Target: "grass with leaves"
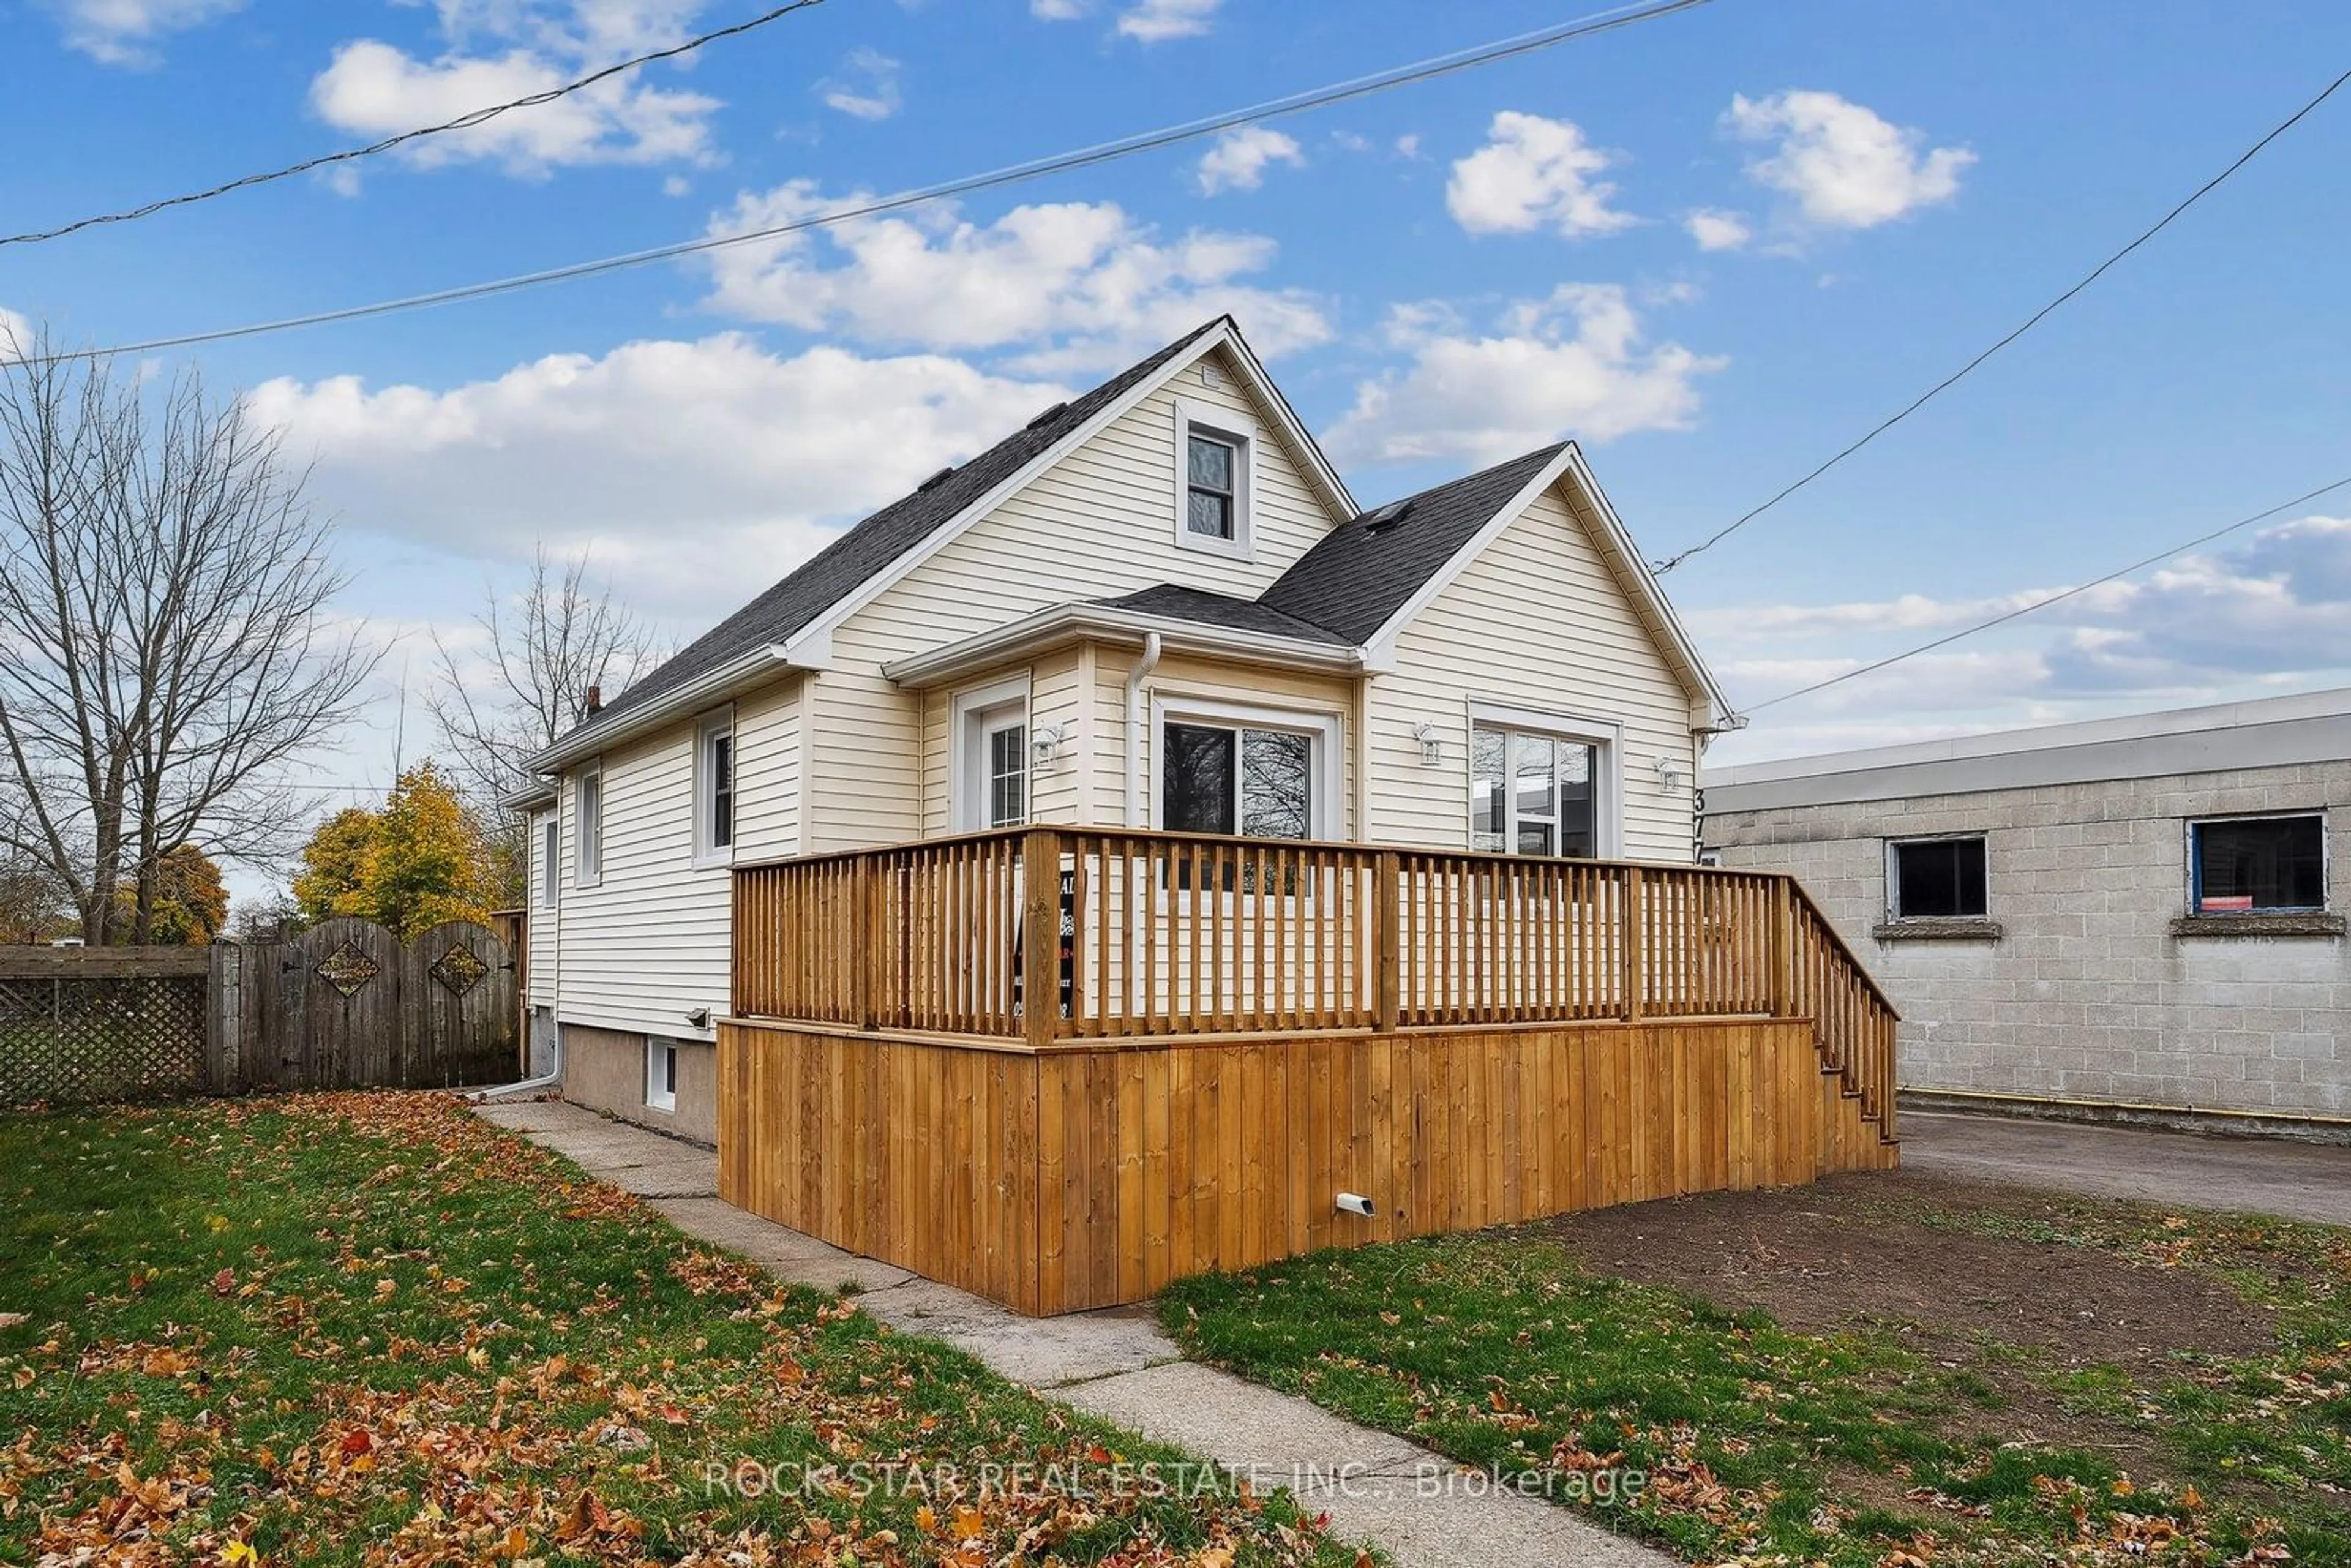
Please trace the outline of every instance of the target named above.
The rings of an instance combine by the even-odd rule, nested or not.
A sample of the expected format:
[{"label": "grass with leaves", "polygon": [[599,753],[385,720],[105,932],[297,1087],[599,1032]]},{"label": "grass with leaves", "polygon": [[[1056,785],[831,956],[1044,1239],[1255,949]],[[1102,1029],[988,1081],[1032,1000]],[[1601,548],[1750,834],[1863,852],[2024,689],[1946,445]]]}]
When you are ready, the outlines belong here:
[{"label": "grass with leaves", "polygon": [[[1876,1320],[1828,1335],[1792,1333],[1761,1312],[1729,1312],[1690,1293],[1597,1272],[1538,1227],[1326,1252],[1249,1272],[1180,1281],[1163,1301],[1163,1317],[1194,1354],[1591,1510],[1607,1526],[1659,1542],[1690,1562],[1793,1563],[1880,1568],[1952,1563],[2351,1563],[2351,1233],[2283,1222],[2170,1215],[2081,1199],[2056,1226],[1971,1208],[1910,1205],[1901,1221],[2079,1250],[2080,1268],[2199,1270],[2274,1315],[2275,1346],[2252,1356],[2172,1354],[2137,1367],[2080,1364],[1983,1336],[1959,1354]],[[1572,1476],[1615,1469],[1646,1474],[1636,1499],[1561,1484]],[[2032,1396],[2030,1421],[2015,1407],[2017,1391]]]},{"label": "grass with leaves", "polygon": [[639,1203],[434,1094],[349,1094],[0,1118],[0,1563],[518,1563],[862,1564],[1017,1561],[1193,1565],[1353,1563],[1286,1501],[1251,1498],[1159,1450],[1017,1389],[947,1346],[892,1333],[838,1298],[779,1287],[756,1269],[687,1239]]}]

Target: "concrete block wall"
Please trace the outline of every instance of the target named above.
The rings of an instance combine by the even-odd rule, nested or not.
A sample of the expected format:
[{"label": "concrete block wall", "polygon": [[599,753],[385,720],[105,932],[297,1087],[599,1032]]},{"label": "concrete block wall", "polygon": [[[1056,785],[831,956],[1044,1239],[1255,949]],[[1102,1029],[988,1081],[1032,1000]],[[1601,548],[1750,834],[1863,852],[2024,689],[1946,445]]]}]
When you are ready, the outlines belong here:
[{"label": "concrete block wall", "polygon": [[[2188,912],[2187,823],[2198,817],[2319,811],[2327,817],[2329,910],[2351,913],[2351,763],[2330,763],[1708,814],[1705,838],[1729,865],[1789,871],[1802,882],[1903,1010],[1899,1067],[1903,1086],[2293,1116],[2351,1117],[2351,942],[2325,936],[2175,936],[2170,922]],[[1886,917],[1887,840],[1973,832],[1987,838],[1989,915],[2003,927],[1998,941],[1877,941],[1871,933]]]}]

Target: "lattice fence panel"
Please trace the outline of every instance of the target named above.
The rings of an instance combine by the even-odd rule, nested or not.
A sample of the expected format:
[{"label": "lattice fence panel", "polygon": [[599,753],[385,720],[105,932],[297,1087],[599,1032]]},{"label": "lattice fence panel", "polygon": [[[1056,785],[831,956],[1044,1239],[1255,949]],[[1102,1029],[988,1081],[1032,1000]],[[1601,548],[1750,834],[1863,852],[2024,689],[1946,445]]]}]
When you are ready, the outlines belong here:
[{"label": "lattice fence panel", "polygon": [[148,1098],[195,1092],[203,1082],[206,1038],[206,979],[201,975],[185,976],[44,977],[0,978],[0,1104]]}]

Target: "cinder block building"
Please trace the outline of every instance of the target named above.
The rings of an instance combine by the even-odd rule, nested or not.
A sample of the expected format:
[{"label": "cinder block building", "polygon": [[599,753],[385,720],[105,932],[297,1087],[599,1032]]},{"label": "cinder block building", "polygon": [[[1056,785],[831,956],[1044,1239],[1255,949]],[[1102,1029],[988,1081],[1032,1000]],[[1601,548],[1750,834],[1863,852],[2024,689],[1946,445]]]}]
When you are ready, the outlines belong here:
[{"label": "cinder block building", "polygon": [[2345,940],[2351,869],[2333,850],[2351,823],[2351,689],[1713,769],[1705,778],[1703,841],[1727,865],[1785,871],[1799,876],[1902,1010],[1898,1071],[1907,1094],[1925,1101],[1996,1101],[2046,1112],[2260,1124],[2330,1138],[2351,1138],[2351,948]]}]

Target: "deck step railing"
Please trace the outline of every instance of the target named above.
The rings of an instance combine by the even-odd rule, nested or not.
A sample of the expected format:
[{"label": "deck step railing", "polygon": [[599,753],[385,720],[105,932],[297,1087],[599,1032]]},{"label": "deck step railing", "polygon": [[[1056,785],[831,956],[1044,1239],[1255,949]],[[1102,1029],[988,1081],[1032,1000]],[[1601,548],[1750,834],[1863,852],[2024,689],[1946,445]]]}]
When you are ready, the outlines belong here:
[{"label": "deck step railing", "polygon": [[1893,1136],[1895,1009],[1801,887],[1779,873],[1638,862],[1547,860],[1350,844],[1035,827],[739,867],[735,873],[734,1010],[742,1016],[998,1037],[1041,1048],[1058,1041],[1151,1036],[1735,1015],[1810,1018],[1822,1066]]}]

